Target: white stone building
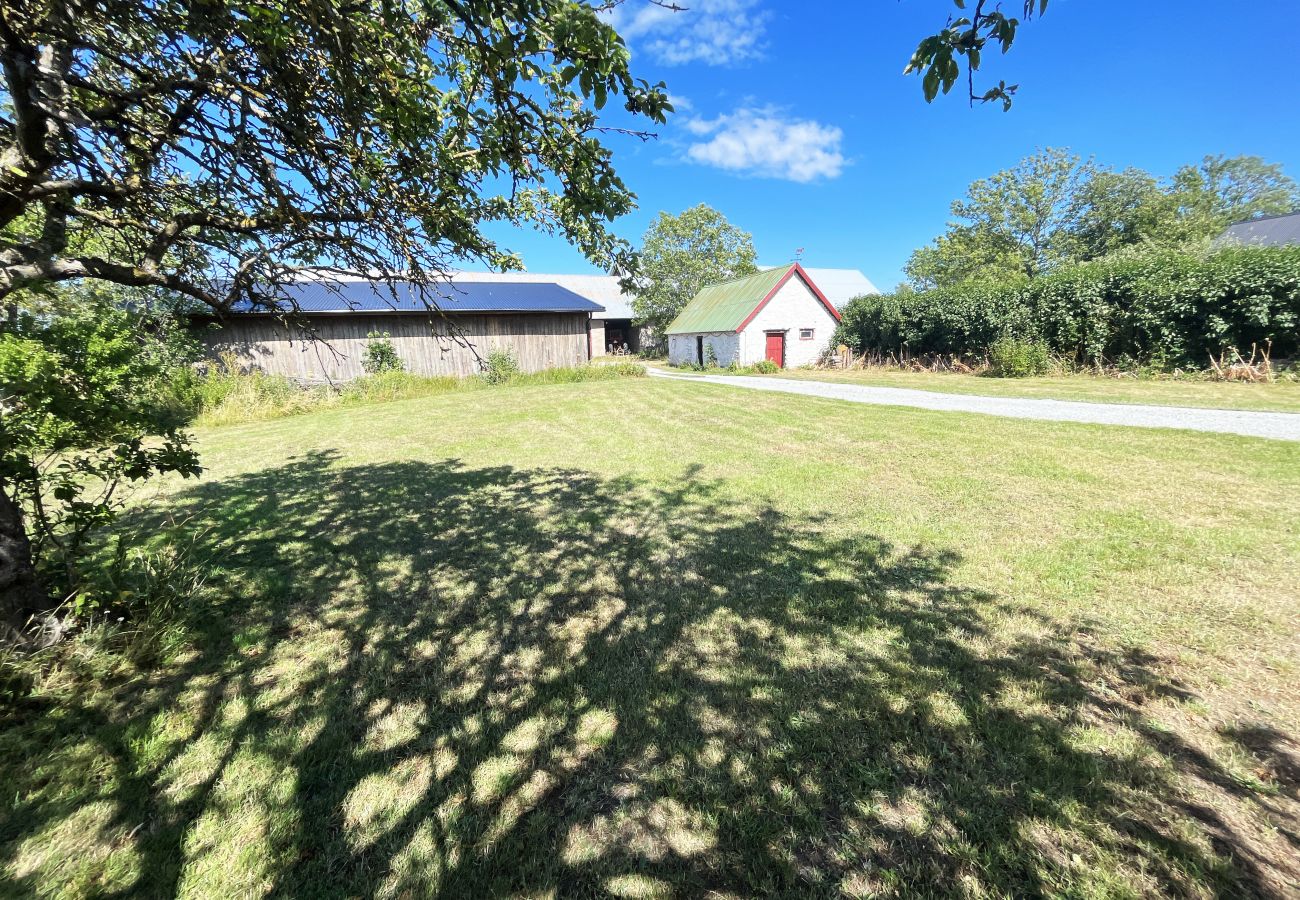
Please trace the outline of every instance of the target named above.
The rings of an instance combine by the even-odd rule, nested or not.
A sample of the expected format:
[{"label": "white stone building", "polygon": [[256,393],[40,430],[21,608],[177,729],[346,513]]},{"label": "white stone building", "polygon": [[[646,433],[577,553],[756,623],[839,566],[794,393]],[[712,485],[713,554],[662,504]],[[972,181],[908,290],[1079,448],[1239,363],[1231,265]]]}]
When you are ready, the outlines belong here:
[{"label": "white stone building", "polygon": [[785,369],[817,362],[828,347],[840,317],[836,308],[798,263],[704,287],[667,329],[669,361],[674,364],[750,365],[767,358]]}]

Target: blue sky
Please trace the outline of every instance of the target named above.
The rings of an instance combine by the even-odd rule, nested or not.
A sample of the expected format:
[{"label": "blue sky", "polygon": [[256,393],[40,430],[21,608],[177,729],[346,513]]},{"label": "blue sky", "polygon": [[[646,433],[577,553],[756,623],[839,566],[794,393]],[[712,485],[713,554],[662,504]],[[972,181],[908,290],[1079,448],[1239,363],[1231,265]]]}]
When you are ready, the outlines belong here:
[{"label": "blue sky", "polygon": [[[971,181],[1007,167],[1040,146],[1066,147],[1113,167],[1137,166],[1162,176],[1207,154],[1255,154],[1282,165],[1300,179],[1300,94],[1296,89],[1295,2],[1287,0],[1242,4],[1116,0],[1052,0],[1046,15],[1024,26],[1010,55],[988,57],[976,86],[1004,79],[1021,85],[1013,110],[968,105],[957,89],[927,106],[917,78],[900,74],[919,38],[938,29],[954,6],[950,0],[871,0],[791,3],[774,0],[679,0],[689,11],[670,15],[643,0],[627,0],[617,14],[638,77],[665,81],[674,97],[684,101],[654,142],[611,139],[619,173],[638,196],[639,210],[617,221],[615,231],[637,243],[653,215],[707,202],[753,235],[761,262],[782,263],[803,246],[805,265],[859,268],[883,290],[900,281],[907,256],[943,231],[951,203]],[[584,258],[561,240],[530,232],[503,235],[531,271],[595,271]]]}]

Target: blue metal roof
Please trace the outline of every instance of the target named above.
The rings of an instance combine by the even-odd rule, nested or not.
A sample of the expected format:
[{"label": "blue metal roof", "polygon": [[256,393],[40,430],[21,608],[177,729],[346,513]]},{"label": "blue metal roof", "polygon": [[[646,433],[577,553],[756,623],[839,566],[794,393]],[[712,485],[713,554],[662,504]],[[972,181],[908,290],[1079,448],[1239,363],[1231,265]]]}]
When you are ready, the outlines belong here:
[{"label": "blue metal roof", "polygon": [[[426,288],[428,298],[439,310],[449,313],[510,312],[602,312],[602,306],[554,283],[465,282],[439,282]],[[424,312],[429,309],[417,290],[407,283],[399,283],[391,288],[386,283],[357,280],[336,282],[300,282],[284,287],[283,297],[303,313],[331,313],[368,312],[373,313]],[[246,300],[232,307],[231,313],[266,312],[263,308],[254,309]]]}]

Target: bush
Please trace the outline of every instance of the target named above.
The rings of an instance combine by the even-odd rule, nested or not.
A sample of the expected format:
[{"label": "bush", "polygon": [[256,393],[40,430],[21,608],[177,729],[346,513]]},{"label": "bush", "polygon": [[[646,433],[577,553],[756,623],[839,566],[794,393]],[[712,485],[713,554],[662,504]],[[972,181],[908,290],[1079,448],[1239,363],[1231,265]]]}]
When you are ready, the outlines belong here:
[{"label": "bush", "polygon": [[168,324],[136,312],[86,300],[66,313],[36,316],[24,313],[0,330],[0,487],[22,511],[34,562],[59,597],[77,595],[85,576],[85,552],[92,534],[111,523],[121,505],[124,485],[168,472],[192,477],[199,473],[198,457],[184,428],[189,417],[185,395],[172,385],[194,348],[187,343],[176,344]]},{"label": "bush", "polygon": [[484,379],[489,384],[500,384],[505,383],[517,377],[520,373],[518,362],[512,348],[507,347],[492,350],[484,364]]},{"label": "bush", "polygon": [[1028,377],[1046,374],[1052,369],[1052,361],[1048,348],[1040,343],[1008,337],[1003,337],[994,342],[989,351],[989,375],[996,377]]},{"label": "bush", "polygon": [[774,362],[768,359],[764,359],[759,361],[752,366],[753,371],[758,374],[775,374],[780,371],[780,367]]},{"label": "bush", "polygon": [[1126,358],[1137,365],[1205,368],[1210,357],[1232,347],[1243,350],[1272,341],[1274,357],[1285,357],[1300,351],[1300,248],[1234,248],[1219,249],[1204,255],[1166,251],[1109,258],[1065,267],[1048,276],[1005,284],[972,284],[958,287],[856,298],[847,305],[835,339],[859,352],[984,355],[1003,337],[1039,343],[1052,353],[1084,365],[1109,364]]},{"label": "bush", "polygon": [[367,336],[367,344],[362,359],[362,365],[363,371],[370,375],[403,371],[405,367],[394,346],[389,332],[370,331]]}]

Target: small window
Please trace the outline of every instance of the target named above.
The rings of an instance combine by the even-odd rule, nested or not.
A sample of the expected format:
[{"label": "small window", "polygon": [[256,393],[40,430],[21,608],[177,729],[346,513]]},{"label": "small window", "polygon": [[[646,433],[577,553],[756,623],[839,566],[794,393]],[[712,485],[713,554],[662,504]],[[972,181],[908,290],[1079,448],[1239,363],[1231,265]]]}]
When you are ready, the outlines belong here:
[{"label": "small window", "polygon": [[814,339],[814,329],[810,328],[804,328],[799,330],[799,336],[800,340],[810,340]]}]

